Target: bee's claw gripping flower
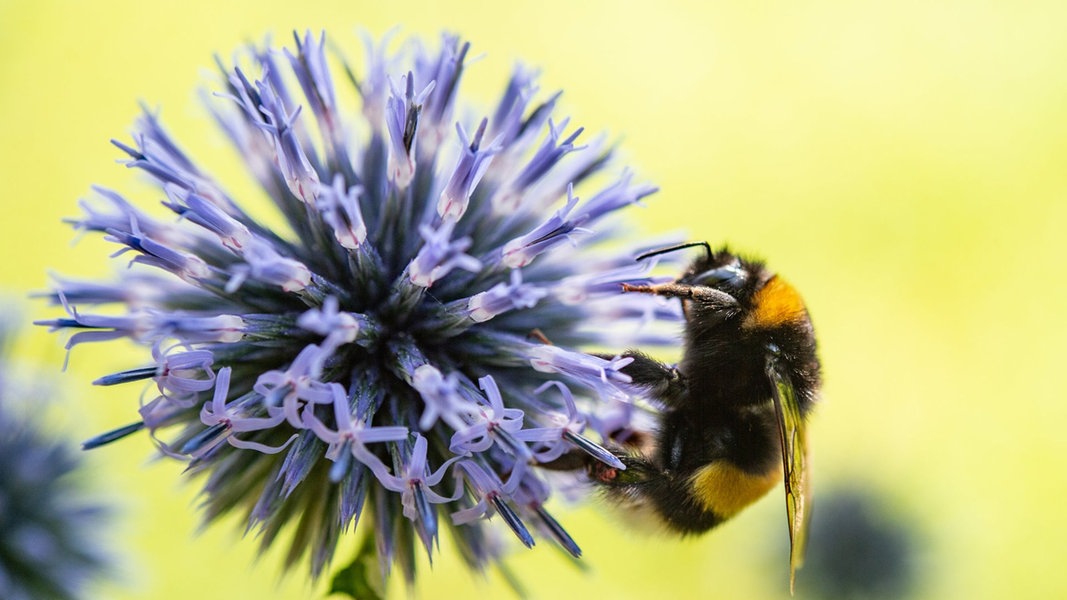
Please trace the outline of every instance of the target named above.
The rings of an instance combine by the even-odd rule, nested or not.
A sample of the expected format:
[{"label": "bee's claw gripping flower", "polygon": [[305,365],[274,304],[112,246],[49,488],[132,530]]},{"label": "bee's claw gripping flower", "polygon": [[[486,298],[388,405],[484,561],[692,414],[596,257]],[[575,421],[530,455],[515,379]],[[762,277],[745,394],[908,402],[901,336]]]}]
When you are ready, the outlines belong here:
[{"label": "bee's claw gripping flower", "polygon": [[[449,36],[435,55],[414,44],[396,57],[374,48],[362,78],[353,76],[364,110],[341,106],[334,73],[321,36],[297,38],[295,50],[251,49],[249,65],[225,70],[225,90],[208,98],[214,116],[283,220],[281,229],[266,225],[247,198],[235,197],[181,149],[154,114],[145,112],[132,143],[114,142],[134,167],[156,182],[164,209],[159,217],[115,191],[100,189],[72,225],[116,243],[129,266],[114,284],[58,279],[50,300],[69,314],[39,324],[74,332],[67,346],[127,337],[152,349],[152,362],[98,378],[100,386],[153,379],[138,421],[87,441],[94,448],[146,428],[165,454],[189,459],[189,471],[204,478],[206,519],[240,510],[269,546],[286,527],[293,532],[289,565],[309,552],[314,575],[330,561],[341,533],[356,526],[367,509],[383,572],[396,560],[407,577],[413,577],[412,548],[434,549],[442,524],[452,528],[465,560],[478,569],[493,561],[498,545],[485,538],[499,530],[480,521],[496,515],[529,547],[539,534],[578,556],[578,545],[543,507],[551,492],[551,474],[536,467],[576,448],[619,469],[618,459],[594,441],[611,433],[597,428],[628,396],[625,359],[606,360],[582,351],[631,326],[634,346],[653,339],[640,328],[658,304],[652,296],[618,293],[623,283],[649,280],[617,241],[622,223],[616,213],[655,191],[626,172],[598,191],[589,177],[611,163],[601,141],[579,144],[582,129],[552,117],[558,93],[537,104],[531,72],[518,67],[491,115],[457,105],[468,46]],[[538,329],[552,346],[529,338]]]}]

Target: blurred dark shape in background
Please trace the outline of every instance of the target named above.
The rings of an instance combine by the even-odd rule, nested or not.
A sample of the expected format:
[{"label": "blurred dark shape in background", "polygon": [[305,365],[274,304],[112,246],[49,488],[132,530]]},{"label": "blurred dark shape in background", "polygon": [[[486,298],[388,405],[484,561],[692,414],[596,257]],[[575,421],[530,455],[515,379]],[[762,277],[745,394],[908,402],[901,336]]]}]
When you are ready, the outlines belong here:
[{"label": "blurred dark shape in background", "polygon": [[6,296],[0,293],[0,302],[6,305],[6,313],[0,315],[0,600],[77,600],[94,597],[94,586],[113,575],[114,560],[105,547],[114,511],[93,497],[94,489],[80,452],[55,432],[48,418],[48,408],[55,400],[54,389],[47,380],[34,377],[33,369],[12,363],[10,355],[17,319]]},{"label": "blurred dark shape in background", "polygon": [[905,518],[887,507],[887,502],[874,491],[840,487],[816,494],[804,566],[797,576],[797,596],[802,598],[843,599],[911,598],[919,589],[921,532],[915,527],[916,520]]}]

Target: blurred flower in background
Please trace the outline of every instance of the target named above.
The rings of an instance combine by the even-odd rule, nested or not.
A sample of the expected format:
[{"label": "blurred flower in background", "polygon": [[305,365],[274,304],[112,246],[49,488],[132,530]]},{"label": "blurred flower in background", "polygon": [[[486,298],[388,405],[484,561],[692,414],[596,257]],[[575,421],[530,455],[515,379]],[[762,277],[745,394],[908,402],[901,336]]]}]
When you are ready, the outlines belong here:
[{"label": "blurred flower in background", "polygon": [[856,487],[839,487],[821,493],[814,510],[804,568],[801,572],[799,588],[801,597],[833,599],[855,599],[910,598],[920,587],[920,539],[913,520],[902,518],[886,508],[883,500],[873,493]]},{"label": "blurred flower in background", "polygon": [[[643,248],[620,246],[618,213],[656,190],[612,165],[610,149],[601,137],[586,143],[582,129],[553,114],[559,94],[539,97],[532,72],[519,65],[487,116],[460,102],[459,88],[470,46],[448,35],[433,53],[415,40],[397,53],[371,43],[363,70],[324,52],[325,39],[308,34],[288,49],[250,48],[239,67],[222,66],[225,88],[209,100],[210,110],[270,202],[232,196],[166,132],[157,115],[145,110],[131,142],[114,142],[129,161],[157,184],[157,198],[132,199],[99,187],[71,223],[78,231],[102,234],[130,266],[112,283],[59,278],[50,300],[68,315],[38,323],[73,333],[66,347],[125,338],[151,349],[150,363],[101,377],[98,386],[153,381],[136,421],[86,442],[90,449],[142,430],[204,481],[204,514],[208,521],[239,511],[267,548],[289,528],[289,567],[309,552],[311,573],[317,577],[332,558],[341,534],[359,524],[383,574],[396,562],[412,581],[416,545],[432,556],[442,526],[450,527],[464,560],[478,570],[493,562],[502,548],[483,519],[497,514],[526,547],[548,538],[576,557],[580,547],[543,506],[556,484],[536,466],[577,448],[611,465],[622,466],[596,442],[628,430],[633,412],[621,369],[627,362],[586,353],[591,346],[653,345],[667,341],[649,322],[678,316],[651,297],[619,294],[619,284],[655,282],[632,258]],[[162,198],[160,216],[141,207]],[[344,104],[356,95],[362,100],[362,111]]]},{"label": "blurred flower in background", "polygon": [[16,377],[8,357],[14,329],[10,310],[11,302],[7,302],[8,314],[0,320],[0,597],[6,600],[73,599],[89,597],[88,586],[109,572],[109,559],[103,550],[108,512],[104,506],[94,501],[84,478],[83,465],[77,450],[60,441],[54,433],[44,431],[39,417],[47,411],[49,399],[41,385],[34,386]]}]

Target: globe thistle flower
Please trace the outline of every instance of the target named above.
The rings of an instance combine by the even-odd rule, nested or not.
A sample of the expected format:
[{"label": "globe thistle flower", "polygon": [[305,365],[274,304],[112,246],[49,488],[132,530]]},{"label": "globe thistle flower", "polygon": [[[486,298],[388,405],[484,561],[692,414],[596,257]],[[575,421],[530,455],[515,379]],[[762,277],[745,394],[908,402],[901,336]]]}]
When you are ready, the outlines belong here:
[{"label": "globe thistle flower", "polygon": [[[325,38],[298,35],[292,49],[249,48],[246,67],[223,67],[225,88],[209,100],[212,114],[262,188],[275,214],[231,194],[164,129],[156,113],[144,112],[131,142],[113,142],[134,167],[156,182],[167,217],[155,215],[116,191],[98,188],[71,225],[114,243],[130,267],[113,283],[60,279],[49,298],[67,314],[38,324],[73,332],[66,347],[126,338],[152,350],[147,364],[100,377],[98,386],[152,380],[135,422],[85,442],[90,449],[145,429],[163,453],[189,462],[188,472],[202,477],[206,520],[238,511],[267,547],[290,527],[289,565],[309,551],[311,572],[317,576],[331,559],[342,533],[357,527],[373,537],[383,572],[397,562],[408,580],[414,577],[413,549],[420,544],[431,557],[443,526],[451,528],[461,554],[473,568],[484,568],[500,552],[485,519],[496,515],[527,547],[546,537],[577,557],[580,547],[544,506],[555,485],[539,466],[576,449],[618,468],[624,466],[600,444],[628,427],[633,412],[622,359],[589,353],[590,348],[654,343],[660,338],[644,324],[667,309],[644,294],[620,294],[622,283],[651,283],[648,266],[633,262],[640,249],[620,243],[620,212],[656,191],[612,164],[603,138],[586,143],[582,129],[555,115],[559,93],[538,99],[533,72],[518,66],[489,114],[459,102],[469,45],[447,35],[434,53],[415,42],[394,55],[371,45],[363,73],[324,52]],[[362,111],[343,105],[339,85],[357,90]]]},{"label": "globe thistle flower", "polygon": [[[9,600],[30,600],[42,598],[69,600],[87,597],[87,585],[108,573],[110,563],[99,544],[108,513],[105,507],[93,501],[78,474],[83,464],[73,448],[45,433],[29,415],[29,400],[44,400],[31,390],[25,394],[8,376],[9,366],[4,359],[8,332],[0,322],[0,597]],[[38,402],[34,410],[41,410]]]}]

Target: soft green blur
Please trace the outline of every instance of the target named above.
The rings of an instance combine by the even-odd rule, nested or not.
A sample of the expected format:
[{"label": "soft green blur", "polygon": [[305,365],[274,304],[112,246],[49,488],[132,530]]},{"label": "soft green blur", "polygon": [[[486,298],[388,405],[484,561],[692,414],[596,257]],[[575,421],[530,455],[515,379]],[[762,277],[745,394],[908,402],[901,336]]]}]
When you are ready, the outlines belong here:
[{"label": "soft green blur", "polygon": [[[621,139],[623,158],[662,190],[634,214],[650,234],[675,231],[763,256],[804,293],[817,324],[826,376],[824,401],[811,426],[816,492],[850,483],[882,491],[887,508],[917,529],[922,598],[1067,597],[1067,512],[1062,504],[1067,485],[1067,405],[1057,380],[1067,338],[1064,224],[1067,213],[1067,2],[950,1],[680,3],[572,2],[299,2],[57,2],[0,0],[0,232],[3,284],[16,294],[46,288],[48,270],[79,276],[108,274],[107,245],[89,238],[72,247],[73,232],[61,223],[95,182],[141,193],[144,202],[157,195],[116,164],[109,138],[127,139],[140,100],[162,109],[163,122],[202,164],[217,164],[221,179],[239,178],[238,165],[195,96],[213,59],[269,32],[284,42],[292,29],[327,29],[334,42],[358,58],[362,47],[355,30],[434,36],[443,28],[462,34],[483,57],[471,68],[462,94],[493,101],[514,60],[542,67],[542,90],[565,89],[563,109],[592,132],[607,130]],[[518,548],[507,562],[535,597],[787,597],[784,507],[778,491],[703,539],[681,540],[630,532],[623,516],[600,504],[559,514],[585,552],[581,572],[544,541],[531,552]],[[240,522],[196,534],[196,486],[180,483],[180,463],[147,461],[152,445],[143,435],[91,453],[102,489],[123,507],[126,518],[106,542],[127,557],[123,578],[100,594],[100,598],[215,599],[323,597],[297,573],[281,578],[275,554],[255,561],[255,539],[242,539]],[[37,360],[58,372],[69,426],[80,439],[136,419],[137,390],[91,388],[91,379],[140,362],[140,354],[119,344],[78,346],[63,376],[61,339],[32,330],[19,348],[21,360]],[[501,597],[503,579],[494,573],[484,582],[465,573],[445,538],[431,574],[426,567],[414,593],[420,598]],[[29,310],[38,319],[56,312],[36,303]],[[391,595],[406,597],[397,580]]]}]

